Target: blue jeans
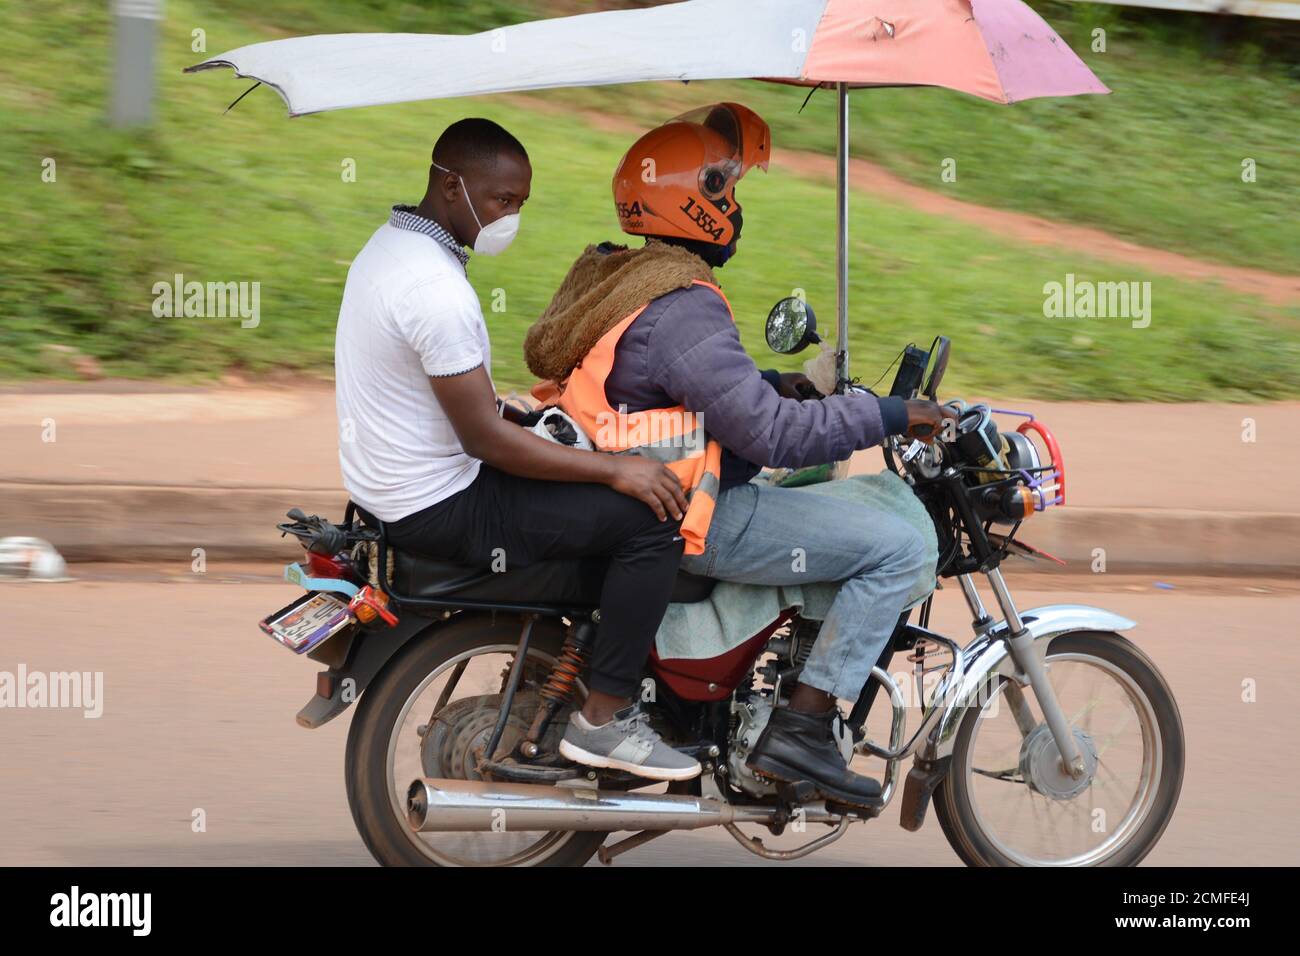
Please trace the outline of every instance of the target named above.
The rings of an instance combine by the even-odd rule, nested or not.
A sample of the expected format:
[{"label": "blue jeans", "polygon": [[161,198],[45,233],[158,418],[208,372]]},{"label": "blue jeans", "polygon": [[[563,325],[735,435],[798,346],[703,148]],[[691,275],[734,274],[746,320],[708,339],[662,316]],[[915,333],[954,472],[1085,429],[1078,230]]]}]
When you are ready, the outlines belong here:
[{"label": "blue jeans", "polygon": [[703,554],[683,557],[683,570],[725,581],[763,585],[803,585],[842,582],[799,681],[843,699],[856,700],[890,637],[928,556],[921,534],[905,520],[835,497],[749,482],[726,489],[719,495]]}]

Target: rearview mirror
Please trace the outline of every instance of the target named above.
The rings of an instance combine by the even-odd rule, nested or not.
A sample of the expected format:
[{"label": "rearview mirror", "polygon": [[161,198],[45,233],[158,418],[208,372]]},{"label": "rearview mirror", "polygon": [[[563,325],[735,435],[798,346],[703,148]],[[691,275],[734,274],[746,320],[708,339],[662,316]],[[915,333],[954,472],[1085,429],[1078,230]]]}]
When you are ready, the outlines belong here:
[{"label": "rearview mirror", "polygon": [[813,344],[822,341],[816,332],[816,320],[812,307],[803,299],[796,297],[787,297],[777,302],[770,311],[765,325],[765,337],[768,345],[773,351],[783,354],[794,354]]},{"label": "rearview mirror", "polygon": [[937,336],[931,349],[932,363],[930,375],[923,392],[931,401],[937,401],[937,390],[945,373],[950,351],[950,340],[944,336]]}]

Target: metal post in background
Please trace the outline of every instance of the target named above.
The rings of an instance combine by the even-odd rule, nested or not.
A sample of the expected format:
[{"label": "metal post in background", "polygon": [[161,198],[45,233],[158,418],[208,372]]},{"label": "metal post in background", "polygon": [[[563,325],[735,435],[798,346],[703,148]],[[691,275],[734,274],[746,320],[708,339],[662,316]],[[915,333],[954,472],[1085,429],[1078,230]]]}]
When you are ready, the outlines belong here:
[{"label": "metal post in background", "polygon": [[155,50],[163,8],[163,0],[112,0],[114,27],[114,61],[109,119],[114,127],[150,125],[153,121],[155,74]]},{"label": "metal post in background", "polygon": [[837,84],[838,96],[837,196],[837,327],[836,358],[836,392],[843,393],[848,381],[848,172],[849,142],[848,85],[842,82]]}]

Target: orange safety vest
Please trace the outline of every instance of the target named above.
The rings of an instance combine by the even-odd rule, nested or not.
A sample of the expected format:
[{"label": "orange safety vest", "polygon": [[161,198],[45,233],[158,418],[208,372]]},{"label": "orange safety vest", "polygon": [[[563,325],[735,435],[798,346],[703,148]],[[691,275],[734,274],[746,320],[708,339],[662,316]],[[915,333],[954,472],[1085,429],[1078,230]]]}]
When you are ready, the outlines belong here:
[{"label": "orange safety vest", "polygon": [[[662,462],[680,478],[689,502],[681,527],[685,555],[702,554],[718,495],[722,453],[721,444],[705,435],[702,417],[680,405],[635,412],[610,407],[604,386],[613,367],[617,344],[629,327],[650,303],[641,306],[606,332],[573,370],[558,395],[557,405],[576,422],[598,450],[618,454],[638,454]],[[540,383],[532,392],[541,401],[557,401],[554,383]],[[732,310],[720,288],[701,279],[693,282],[714,290]]]}]

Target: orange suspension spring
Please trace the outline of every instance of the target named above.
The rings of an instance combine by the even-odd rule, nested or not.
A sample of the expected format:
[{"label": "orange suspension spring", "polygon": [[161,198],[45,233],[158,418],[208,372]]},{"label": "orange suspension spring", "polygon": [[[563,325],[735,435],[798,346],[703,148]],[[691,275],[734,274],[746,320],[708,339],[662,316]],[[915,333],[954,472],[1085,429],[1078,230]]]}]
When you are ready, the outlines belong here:
[{"label": "orange suspension spring", "polygon": [[540,693],[543,699],[563,704],[571,701],[575,684],[586,662],[586,643],[581,641],[571,632],[566,638],[560,655]]}]

